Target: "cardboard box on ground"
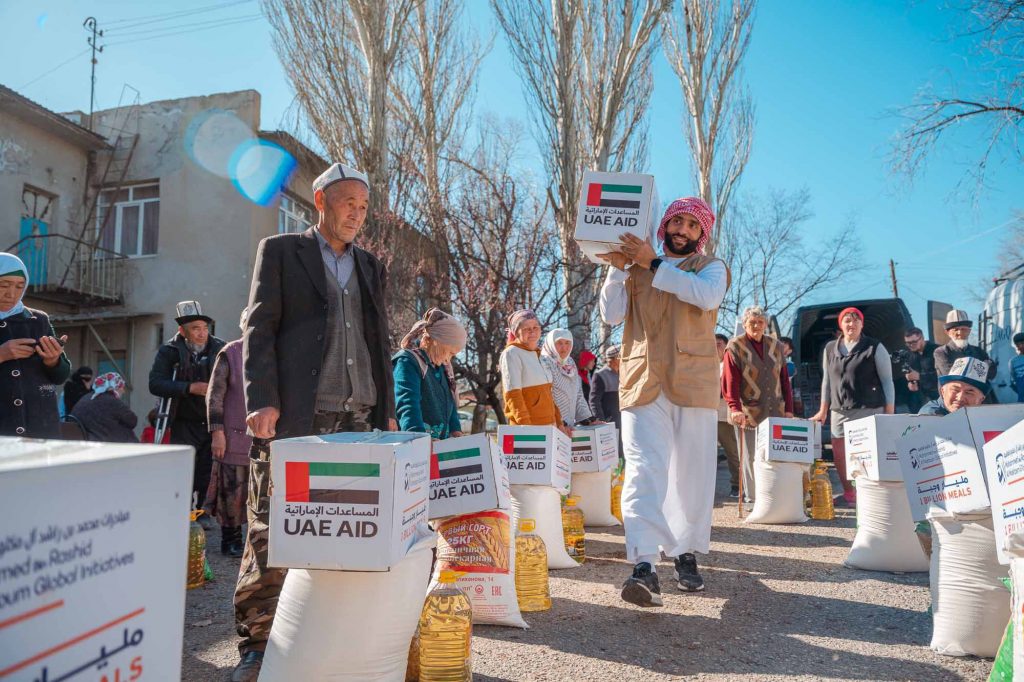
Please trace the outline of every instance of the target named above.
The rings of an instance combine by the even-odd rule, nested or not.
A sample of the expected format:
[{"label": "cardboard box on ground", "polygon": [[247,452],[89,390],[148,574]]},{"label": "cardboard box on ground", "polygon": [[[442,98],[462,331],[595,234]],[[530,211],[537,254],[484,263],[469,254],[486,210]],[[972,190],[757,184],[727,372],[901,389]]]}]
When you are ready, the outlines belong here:
[{"label": "cardboard box on ground", "polygon": [[618,437],[614,424],[599,424],[601,425],[579,426],[572,429],[572,473],[600,472],[612,469],[618,464]]},{"label": "cardboard box on ground", "polygon": [[621,250],[620,236],[631,233],[641,238],[649,238],[656,251],[658,246],[654,241],[660,216],[657,190],[653,175],[640,174],[585,171],[578,208],[574,238],[582,252],[594,263],[606,264],[596,256],[603,253]]},{"label": "cardboard box on ground", "polygon": [[3,578],[0,582],[0,620],[4,638],[0,651],[0,677],[24,680],[65,680],[85,671],[81,678],[102,679],[180,679],[184,620],[193,452],[192,447],[0,438],[0,512],[3,516]]},{"label": "cardboard box on ground", "polygon": [[1020,421],[999,435],[988,440],[983,447],[984,456],[997,553],[1001,564],[1010,566],[1011,558],[1010,549],[1019,550],[1024,534],[1024,421]]},{"label": "cardboard box on ground", "polygon": [[435,441],[431,458],[429,519],[433,519],[497,509],[511,510],[508,470],[495,442],[486,433],[467,436]]},{"label": "cardboard box on ground", "polygon": [[863,477],[873,481],[903,481],[903,472],[896,446],[899,439],[919,429],[922,423],[935,417],[905,414],[897,415],[876,415],[848,422],[844,426],[847,467],[847,479],[852,480],[856,477]]},{"label": "cardboard box on ground", "polygon": [[554,427],[501,425],[498,429],[498,442],[509,472],[509,480],[512,485],[540,485],[553,487],[561,494],[567,494],[570,488],[572,459],[570,438]]},{"label": "cardboard box on ground", "polygon": [[811,420],[775,417],[768,417],[757,426],[755,453],[756,460],[774,462],[792,462],[808,464],[821,457],[821,425]]},{"label": "cardboard box on ground", "polygon": [[916,522],[937,515],[987,513],[990,505],[989,493],[982,461],[984,444],[1024,418],[1024,404],[990,405],[962,408],[947,416],[923,420],[919,429],[897,440],[897,448],[912,515]]},{"label": "cardboard box on ground", "polygon": [[423,433],[373,432],[369,433],[341,433],[285,439],[271,443],[271,473],[274,486],[271,503],[268,564],[277,567],[364,571],[386,571],[401,561],[420,537],[428,516],[429,477],[431,438]]}]

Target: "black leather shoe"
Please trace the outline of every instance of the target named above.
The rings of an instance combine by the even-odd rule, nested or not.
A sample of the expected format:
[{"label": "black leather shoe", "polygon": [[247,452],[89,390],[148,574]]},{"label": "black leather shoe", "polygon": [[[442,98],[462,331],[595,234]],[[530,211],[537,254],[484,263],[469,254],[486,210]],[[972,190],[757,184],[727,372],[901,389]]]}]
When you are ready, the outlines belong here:
[{"label": "black leather shoe", "polygon": [[704,580],[698,572],[696,558],[694,554],[690,553],[685,553],[675,558],[674,563],[678,581],[677,586],[681,591],[689,592],[704,591]]},{"label": "black leather shoe", "polygon": [[651,564],[647,562],[641,562],[635,565],[632,575],[624,582],[621,593],[621,598],[625,601],[643,607],[662,606],[663,602],[657,574],[653,572]]},{"label": "black leather shoe", "polygon": [[249,651],[242,655],[241,661],[235,668],[231,677],[231,682],[257,682],[265,653],[261,651]]}]

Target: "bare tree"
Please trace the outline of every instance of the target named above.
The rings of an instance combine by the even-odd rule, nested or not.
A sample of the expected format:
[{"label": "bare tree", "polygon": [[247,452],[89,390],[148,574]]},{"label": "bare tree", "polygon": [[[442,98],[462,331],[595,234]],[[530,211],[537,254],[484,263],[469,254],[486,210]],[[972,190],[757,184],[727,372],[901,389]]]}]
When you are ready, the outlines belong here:
[{"label": "bare tree", "polygon": [[566,319],[578,350],[587,346],[598,292],[597,268],[583,257],[572,238],[583,170],[636,171],[646,163],[646,115],[652,90],[651,61],[657,38],[657,28],[670,0],[553,0],[549,3],[512,0],[491,0],[498,20],[507,37],[528,99],[535,136],[550,179],[547,191],[554,215],[564,265],[561,285],[566,294]]},{"label": "bare tree", "polygon": [[994,153],[1005,151],[1019,161],[1024,159],[1018,136],[1024,124],[1024,0],[966,0],[953,5],[960,10],[957,26],[968,25],[965,36],[977,40],[976,48],[987,84],[985,91],[962,93],[954,82],[945,87],[925,86],[912,104],[899,112],[906,122],[895,139],[892,154],[892,164],[895,171],[912,180],[940,142],[955,142],[958,132],[980,133],[984,141],[975,153],[975,160],[965,176],[974,177],[977,189],[983,185]]},{"label": "bare tree", "polygon": [[747,195],[735,206],[732,214],[731,229],[722,233],[719,254],[730,266],[732,284],[721,307],[719,325],[731,332],[741,311],[748,305],[760,305],[782,322],[792,315],[797,305],[812,293],[842,281],[858,268],[858,250],[853,224],[847,224],[830,237],[822,238],[820,229],[811,229],[810,193],[806,188],[791,192],[775,190],[765,196]]},{"label": "bare tree", "polygon": [[558,260],[555,251],[547,206],[524,178],[525,174],[513,161],[522,137],[515,125],[485,119],[479,127],[479,140],[466,158],[457,162],[463,170],[454,187],[456,197],[450,235],[450,256],[453,312],[466,321],[468,333],[467,350],[455,363],[457,374],[468,379],[476,397],[473,432],[482,430],[488,405],[503,423],[499,368],[500,355],[506,344],[506,318],[517,308],[530,307],[549,320],[557,307]]},{"label": "bare tree", "polygon": [[349,159],[370,175],[372,185],[370,219],[371,224],[390,209],[391,172],[388,142],[390,101],[388,96],[405,43],[408,18],[423,0],[262,0],[262,7],[272,28],[275,49],[309,123],[332,158]]},{"label": "bare tree", "polygon": [[712,206],[717,218],[714,233],[707,247],[707,254],[716,253],[719,236],[729,224],[728,209],[750,155],[755,122],[754,104],[742,77],[742,63],[749,46],[753,24],[755,0],[678,0],[677,8],[666,21],[663,39],[667,59],[679,79],[685,107],[684,127],[693,162],[694,181],[700,196]]}]

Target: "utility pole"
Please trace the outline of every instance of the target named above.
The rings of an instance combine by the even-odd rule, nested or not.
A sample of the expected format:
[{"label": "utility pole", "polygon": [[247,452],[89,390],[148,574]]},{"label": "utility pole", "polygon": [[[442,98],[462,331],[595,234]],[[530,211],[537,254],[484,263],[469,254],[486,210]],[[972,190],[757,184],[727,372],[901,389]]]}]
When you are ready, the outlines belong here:
[{"label": "utility pole", "polygon": [[889,263],[890,267],[891,281],[893,293],[894,298],[899,298],[898,287],[895,269],[895,264],[892,258]]},{"label": "utility pole", "polygon": [[97,20],[93,17],[89,17],[82,23],[87,31],[91,31],[91,35],[87,40],[88,45],[92,48],[91,69],[91,87],[90,100],[89,123],[89,129],[93,131],[93,119],[95,96],[97,53],[103,51],[103,47],[97,45],[98,39],[103,36],[103,31],[97,29]]}]

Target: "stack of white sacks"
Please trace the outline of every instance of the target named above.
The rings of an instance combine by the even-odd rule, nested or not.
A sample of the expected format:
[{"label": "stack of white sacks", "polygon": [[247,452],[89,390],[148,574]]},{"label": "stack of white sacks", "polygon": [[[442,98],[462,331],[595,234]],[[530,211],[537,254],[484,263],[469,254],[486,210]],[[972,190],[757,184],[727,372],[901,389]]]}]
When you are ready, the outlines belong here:
[{"label": "stack of white sacks", "polygon": [[271,444],[273,492],[270,511],[269,566],[288,568],[262,667],[261,680],[395,680],[404,678],[410,641],[417,626],[424,597],[436,535],[427,527],[431,440],[425,434],[377,433],[345,433],[280,440]]},{"label": "stack of white sacks", "polygon": [[1005,485],[993,452],[991,464],[985,465],[985,444],[1024,419],[1024,405],[995,405],[962,408],[947,416],[922,420],[920,428],[898,439],[897,447],[913,521],[930,521],[932,536],[930,571],[933,623],[932,649],[940,654],[956,656],[971,655],[991,657],[996,654],[1010,615],[1010,595],[1001,583],[1007,569],[1000,562],[1000,552],[1004,552],[1004,532],[996,533],[994,529],[1007,506],[1000,491]]},{"label": "stack of white sacks", "polygon": [[618,519],[612,514],[611,501],[612,473],[618,462],[618,434],[614,424],[602,424],[598,425],[577,427],[572,432],[572,461],[571,494],[579,498],[577,506],[584,514],[585,527],[603,527],[620,525]]},{"label": "stack of white sacks", "polygon": [[820,453],[821,444],[820,425],[809,420],[771,417],[761,422],[757,428],[755,453],[744,453],[744,457],[754,456],[755,501],[752,513],[743,520],[748,523],[769,524],[789,524],[807,522],[804,504],[803,483],[804,473]]},{"label": "stack of white sacks", "polygon": [[561,496],[569,494],[571,482],[571,439],[555,427],[501,425],[498,430],[498,447],[506,462],[511,489],[514,526],[520,518],[535,519],[536,532],[545,542],[549,569],[563,569],[576,568],[579,564],[566,552],[561,513]]},{"label": "stack of white sacks", "polygon": [[895,445],[899,439],[918,430],[923,423],[935,418],[912,415],[877,415],[846,423],[845,428],[847,476],[855,482],[857,494],[857,533],[845,564],[853,568],[877,571],[908,572],[928,572],[928,559],[916,538],[911,511],[903,481],[903,472]]}]

